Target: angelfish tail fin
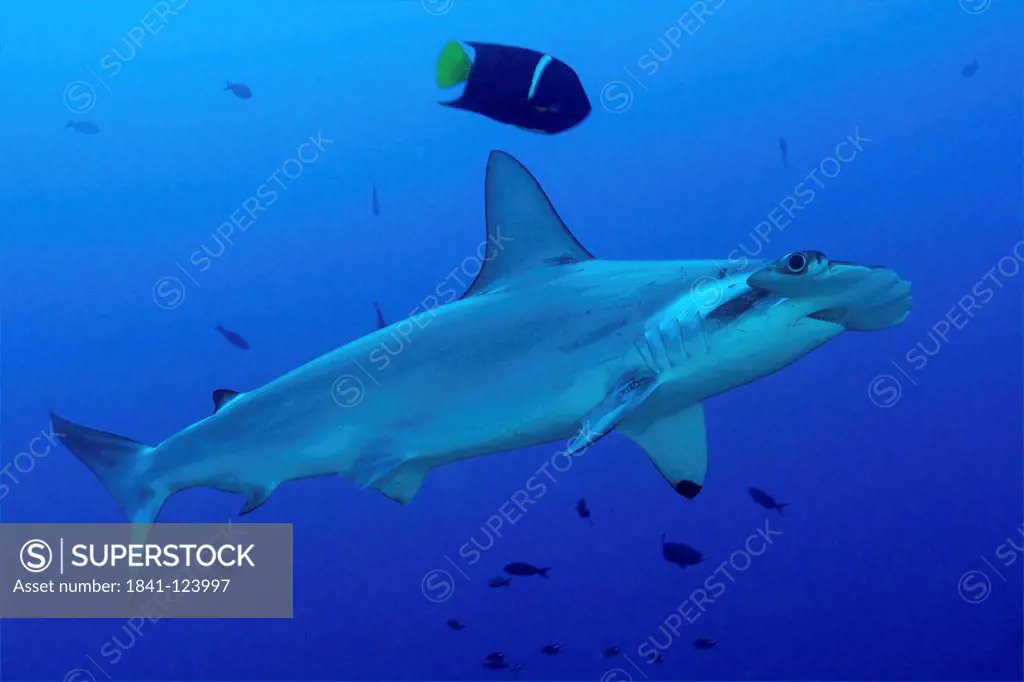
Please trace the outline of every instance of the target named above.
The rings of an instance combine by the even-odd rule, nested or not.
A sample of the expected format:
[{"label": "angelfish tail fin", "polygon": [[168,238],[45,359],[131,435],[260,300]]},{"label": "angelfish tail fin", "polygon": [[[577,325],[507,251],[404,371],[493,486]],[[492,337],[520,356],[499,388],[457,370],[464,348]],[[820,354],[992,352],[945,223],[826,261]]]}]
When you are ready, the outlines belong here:
[{"label": "angelfish tail fin", "polygon": [[51,412],[50,416],[53,430],[65,447],[96,476],[127,516],[132,524],[132,543],[144,542],[151,526],[172,491],[152,480],[148,473],[151,468],[151,458],[154,448],[126,437],[73,423]]},{"label": "angelfish tail fin", "polygon": [[436,78],[438,87],[445,89],[461,84],[467,80],[473,64],[471,59],[462,46],[455,40],[450,40],[443,47],[437,61],[436,70]]}]

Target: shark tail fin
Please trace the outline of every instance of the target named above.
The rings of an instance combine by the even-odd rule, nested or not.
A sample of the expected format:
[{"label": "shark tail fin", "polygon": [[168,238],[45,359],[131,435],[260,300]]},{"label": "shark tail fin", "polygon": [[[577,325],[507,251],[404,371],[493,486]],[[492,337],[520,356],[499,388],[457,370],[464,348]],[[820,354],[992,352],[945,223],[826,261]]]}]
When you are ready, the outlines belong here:
[{"label": "shark tail fin", "polygon": [[783,509],[788,506],[789,506],[789,503],[777,503],[775,507],[779,514],[784,516]]},{"label": "shark tail fin", "polygon": [[151,469],[149,460],[154,448],[126,437],[73,423],[51,412],[51,420],[53,431],[68,450],[90,469],[111,495],[133,524],[132,543],[142,543],[148,535],[150,525],[154,522],[170,493],[165,487],[154,484],[146,474]]}]

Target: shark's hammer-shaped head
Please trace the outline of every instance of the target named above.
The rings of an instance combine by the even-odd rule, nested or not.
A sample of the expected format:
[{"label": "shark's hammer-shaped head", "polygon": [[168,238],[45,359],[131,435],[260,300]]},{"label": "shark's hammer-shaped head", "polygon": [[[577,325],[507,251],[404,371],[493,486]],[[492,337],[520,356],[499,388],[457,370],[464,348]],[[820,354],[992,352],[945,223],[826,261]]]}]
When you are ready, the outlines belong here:
[{"label": "shark's hammer-shaped head", "polygon": [[788,311],[795,321],[802,317],[839,326],[841,331],[873,331],[885,329],[899,324],[908,316],[911,306],[911,285],[888,268],[834,260],[817,251],[799,251],[765,265],[748,277],[747,284],[754,289],[769,292],[782,298],[776,305]]},{"label": "shark's hammer-shaped head", "polygon": [[841,261],[832,261],[818,251],[800,251],[760,265],[739,284],[727,300],[705,316],[717,365],[714,394],[753,381],[782,369],[846,331],[875,331],[895,326],[906,318],[911,307],[911,286],[891,269]]},{"label": "shark's hammer-shaped head", "polygon": [[746,283],[755,302],[731,324],[731,355],[749,370],[764,376],[788,365],[846,331],[877,331],[897,325],[906,318],[911,307],[911,285],[890,269],[842,261],[832,261],[818,251],[800,251],[763,265],[747,277]]}]

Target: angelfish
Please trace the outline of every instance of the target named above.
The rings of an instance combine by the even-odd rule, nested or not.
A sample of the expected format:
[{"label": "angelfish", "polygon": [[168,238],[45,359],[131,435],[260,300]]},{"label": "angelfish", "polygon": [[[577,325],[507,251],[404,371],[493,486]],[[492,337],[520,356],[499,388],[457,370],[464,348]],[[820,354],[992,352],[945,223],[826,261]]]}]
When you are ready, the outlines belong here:
[{"label": "angelfish", "polygon": [[451,39],[443,48],[437,61],[436,78],[438,87],[446,90],[465,84],[461,97],[441,104],[453,108],[474,112],[503,123],[509,124],[530,132],[551,134],[563,132],[580,124],[591,113],[591,104],[576,72],[564,62],[549,55],[526,48],[468,41],[463,44]]}]

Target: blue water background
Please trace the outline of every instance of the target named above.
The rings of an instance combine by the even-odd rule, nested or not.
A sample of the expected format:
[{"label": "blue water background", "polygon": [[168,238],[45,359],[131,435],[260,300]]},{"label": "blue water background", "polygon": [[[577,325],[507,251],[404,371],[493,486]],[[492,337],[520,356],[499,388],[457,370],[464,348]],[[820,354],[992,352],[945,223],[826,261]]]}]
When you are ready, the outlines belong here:
[{"label": "blue water background", "polygon": [[[97,679],[514,679],[480,667],[485,652],[498,649],[524,664],[521,679],[600,679],[611,667],[645,679],[1021,679],[1021,555],[1005,567],[996,554],[1009,538],[1022,542],[1022,416],[1021,249],[1023,4],[1011,0],[908,2],[726,2],[699,24],[686,2],[415,1],[199,2],[192,0],[131,52],[124,38],[153,9],[153,3],[4,3],[0,8],[0,159],[3,463],[9,467],[55,409],[75,421],[155,443],[208,414],[213,388],[252,389],[373,328],[372,298],[395,320],[412,311],[475,249],[483,235],[483,169],[490,149],[512,152],[535,173],[580,241],[598,257],[619,259],[724,258],[741,247],[771,258],[799,248],[892,267],[914,284],[914,312],[900,328],[848,334],[774,376],[706,403],[710,467],[706,488],[693,503],[676,496],[633,444],[613,435],[580,458],[472,565],[459,554],[466,542],[489,543],[484,525],[554,453],[559,443],[436,469],[409,507],[334,478],[288,483],[246,521],[295,524],[295,619],[272,621],[159,621],[132,639],[121,620],[3,622],[2,678],[49,681],[82,667]],[[438,48],[451,37],[526,46],[550,53],[575,67],[595,106],[589,120],[565,134],[544,137],[438,106],[433,71]],[[5,477],[4,522],[124,521],[122,514],[94,477],[62,447]],[[201,273],[189,259],[248,196],[317,132],[332,141],[259,219]],[[637,652],[691,593],[766,523],[783,534],[669,643],[659,668]],[[208,490],[190,490],[169,501],[161,520],[210,523],[235,518],[242,499]],[[815,168],[823,185],[790,223],[758,238],[755,231]],[[509,590],[490,590],[485,582],[512,559],[552,566],[551,579],[514,580]],[[683,571],[660,558],[661,533],[704,551],[705,563]],[[455,590],[440,605],[423,596],[423,577],[436,568],[451,573]],[[839,143],[857,134],[870,140],[833,178],[822,178]],[[185,298],[171,311],[154,302],[154,286],[166,276],[182,280]],[[755,484],[790,504],[784,517],[755,506],[745,490]],[[985,280],[993,293],[968,319],[954,311],[958,302]],[[987,572],[992,587],[982,600],[957,584],[972,569]],[[217,321],[244,334],[253,349],[239,352],[212,330]],[[96,122],[101,134],[87,137],[62,128],[70,119]],[[252,87],[251,101],[221,91],[227,78]],[[593,507],[593,527],[572,510],[581,495]],[[630,660],[602,661],[598,651],[618,644]],[[720,638],[716,651],[694,651],[690,639]],[[546,642],[567,645],[558,657],[538,653]],[[789,169],[781,164],[778,137],[789,142]],[[371,213],[372,183],[379,188],[381,216]],[[976,56],[981,69],[970,79],[960,69]],[[451,616],[468,624],[460,633],[444,627]]]}]

